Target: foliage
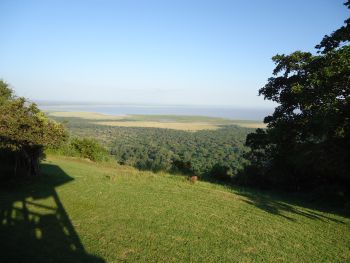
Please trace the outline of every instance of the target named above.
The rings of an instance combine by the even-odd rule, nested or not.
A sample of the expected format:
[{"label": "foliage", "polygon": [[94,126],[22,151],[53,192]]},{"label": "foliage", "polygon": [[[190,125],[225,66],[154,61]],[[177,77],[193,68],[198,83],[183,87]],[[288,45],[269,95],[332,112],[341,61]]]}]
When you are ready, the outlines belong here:
[{"label": "foliage", "polygon": [[13,98],[13,92],[12,90],[7,83],[2,80],[0,80],[0,105],[2,105],[8,101]]},{"label": "foliage", "polygon": [[[315,47],[319,49],[322,50],[322,53],[326,53],[333,50],[333,49],[337,48],[342,44],[349,44],[350,28],[350,19],[349,17],[346,21],[345,19],[345,25],[340,28],[332,33],[330,36],[326,35],[323,39],[320,44]],[[348,0],[343,4],[348,8],[350,8],[350,0]]]},{"label": "foliage", "polygon": [[246,134],[251,130],[235,126],[227,126],[215,131],[205,130],[194,132],[190,132],[162,129],[149,129],[145,128],[123,129],[119,129],[120,134],[111,144],[111,153],[116,157],[119,162],[134,166],[143,169],[160,170],[180,172],[186,174],[193,174],[201,176],[210,176],[210,172],[213,166],[218,163],[225,164],[236,174],[244,162],[243,154],[245,151],[244,142]]},{"label": "foliage", "polygon": [[175,159],[172,164],[173,166],[173,172],[180,172],[182,174],[187,175],[191,175],[193,174],[191,161],[190,160],[186,160],[186,161],[182,159]]},{"label": "foliage", "polygon": [[[246,168],[249,172],[240,180],[253,184],[259,184],[266,187],[280,187],[291,190],[300,190],[313,189],[323,185],[338,185],[344,189],[350,182],[349,172],[350,168],[350,48],[348,44],[350,39],[348,18],[345,26],[336,31],[330,36],[326,36],[317,47],[321,52],[317,55],[306,52],[297,51],[289,55],[277,55],[273,57],[276,67],[273,72],[274,76],[268,79],[268,83],[259,91],[259,95],[263,95],[265,99],[279,103],[272,116],[267,116],[264,121],[269,127],[265,130],[258,129],[255,133],[247,135],[246,145],[252,148],[248,156],[252,166]],[[349,1],[345,5],[350,6]]]},{"label": "foliage", "polygon": [[108,161],[110,157],[107,151],[97,140],[88,138],[84,138],[80,139],[75,137],[75,138],[70,139],[67,143],[63,144],[58,147],[53,147],[47,150],[48,153],[52,153],[62,155],[75,157],[86,158],[92,161]]},{"label": "foliage", "polygon": [[92,139],[84,138],[82,139],[74,138],[71,142],[72,147],[79,153],[81,157],[91,159],[89,160],[96,161],[102,161],[108,154],[107,152],[96,140]]},{"label": "foliage", "polygon": [[59,118],[55,117],[56,121],[67,122],[66,126],[73,136],[95,138],[106,147],[114,158],[121,164],[130,165],[143,170],[164,171],[168,171],[190,175],[193,174],[201,176],[211,176],[210,172],[215,164],[219,163],[230,168],[230,173],[235,174],[242,168],[245,162],[243,154],[246,150],[244,143],[246,136],[252,129],[235,126],[224,126],[217,130],[205,130],[194,132],[190,132],[168,129],[125,127],[115,127],[93,124],[86,120],[79,118]]},{"label": "foliage", "polygon": [[232,178],[232,172],[229,166],[227,165],[223,165],[218,163],[214,165],[211,170],[210,173],[211,178],[221,181],[230,181]]},{"label": "foliage", "polygon": [[66,133],[62,125],[47,118],[37,107],[34,103],[29,103],[23,98],[16,98],[13,94],[13,92],[4,81],[0,81],[0,133],[0,148],[3,166],[11,169],[16,174],[34,175],[38,174],[38,167],[40,159],[43,155],[43,148],[47,146],[52,146],[60,144],[66,137]]}]

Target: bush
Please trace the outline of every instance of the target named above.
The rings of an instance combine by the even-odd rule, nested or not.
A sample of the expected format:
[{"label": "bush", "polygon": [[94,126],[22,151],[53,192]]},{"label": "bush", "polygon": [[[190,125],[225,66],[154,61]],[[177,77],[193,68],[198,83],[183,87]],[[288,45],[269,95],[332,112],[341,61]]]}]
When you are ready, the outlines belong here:
[{"label": "bush", "polygon": [[174,159],[172,163],[172,171],[175,172],[179,172],[186,175],[190,175],[194,174],[192,167],[192,165],[190,161],[186,161],[179,159]]},{"label": "bush", "polygon": [[92,139],[85,138],[81,139],[75,138],[71,141],[72,148],[77,151],[82,158],[87,158],[93,161],[103,161],[107,156],[108,158],[108,154],[105,148],[99,144],[96,140]]},{"label": "bush", "polygon": [[222,181],[230,181],[232,177],[231,178],[232,174],[230,167],[226,166],[227,165],[215,164],[211,170],[210,173],[210,177],[217,180]]},{"label": "bush", "polygon": [[105,161],[109,160],[110,156],[107,150],[94,139],[85,138],[81,139],[77,138],[73,138],[67,143],[58,148],[52,148],[48,150],[48,153],[61,154],[59,155],[78,157],[85,158],[89,159],[93,161]]},{"label": "bush", "polygon": [[61,143],[65,141],[67,137],[67,133],[62,125],[51,120],[42,112],[38,108],[36,104],[28,102],[26,99],[16,97],[6,82],[0,80],[0,175],[5,174],[9,176],[16,177],[20,176],[28,178],[39,175],[39,164],[44,155],[43,151],[45,147],[58,147]]}]

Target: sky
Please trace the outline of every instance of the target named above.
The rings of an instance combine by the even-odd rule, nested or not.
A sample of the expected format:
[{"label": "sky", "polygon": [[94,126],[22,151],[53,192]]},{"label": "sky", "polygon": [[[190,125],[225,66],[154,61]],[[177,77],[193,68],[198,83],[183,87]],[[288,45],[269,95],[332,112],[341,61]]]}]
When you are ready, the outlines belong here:
[{"label": "sky", "polygon": [[278,53],[289,53],[299,50],[315,52],[314,47],[325,36],[340,27],[349,15],[349,11],[343,5],[344,0],[229,0],[192,0],[113,0],[56,1],[0,0],[0,31],[2,36],[0,42],[0,77],[11,85],[18,95],[34,100],[153,104],[186,105],[207,105],[262,108],[271,107],[271,103],[258,96],[258,89],[264,86],[274,67],[271,57]]}]

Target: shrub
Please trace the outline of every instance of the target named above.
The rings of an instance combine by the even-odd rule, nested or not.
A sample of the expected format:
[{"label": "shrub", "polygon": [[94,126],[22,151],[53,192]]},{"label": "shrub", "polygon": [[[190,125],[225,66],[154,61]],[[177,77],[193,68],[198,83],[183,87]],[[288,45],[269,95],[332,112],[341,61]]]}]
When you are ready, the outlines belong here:
[{"label": "shrub", "polygon": [[60,154],[61,155],[77,157],[85,158],[89,159],[93,161],[107,161],[110,157],[107,150],[101,145],[100,145],[98,141],[94,139],[85,138],[81,139],[77,138],[73,138],[67,143],[63,145],[58,148],[52,148],[48,150],[48,153]]},{"label": "shrub", "polygon": [[39,110],[36,104],[28,102],[26,99],[16,97],[6,82],[0,80],[0,174],[6,174],[15,177],[19,176],[30,177],[39,175],[39,165],[40,161],[44,156],[43,151],[45,147],[52,147],[57,146],[66,140],[67,136],[66,132],[63,126],[55,121],[49,120],[45,114]]},{"label": "shrub", "polygon": [[211,170],[210,173],[210,177],[217,180],[222,181],[230,181],[232,173],[230,167],[229,167],[225,165],[217,164],[215,164]]}]

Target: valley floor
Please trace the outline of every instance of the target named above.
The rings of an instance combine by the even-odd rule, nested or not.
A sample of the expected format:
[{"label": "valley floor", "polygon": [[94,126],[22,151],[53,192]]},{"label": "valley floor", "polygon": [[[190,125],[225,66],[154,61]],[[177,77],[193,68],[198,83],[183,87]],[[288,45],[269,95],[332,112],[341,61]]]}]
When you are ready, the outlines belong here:
[{"label": "valley floor", "polygon": [[50,156],[42,165],[43,177],[34,183],[22,186],[15,190],[0,190],[0,234],[1,262],[209,262],[350,262],[350,218],[301,204],[256,192],[237,190],[205,182],[191,183],[184,177],[160,173],[142,172],[126,166],[103,165],[72,158]]}]

